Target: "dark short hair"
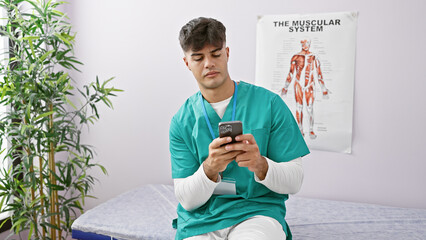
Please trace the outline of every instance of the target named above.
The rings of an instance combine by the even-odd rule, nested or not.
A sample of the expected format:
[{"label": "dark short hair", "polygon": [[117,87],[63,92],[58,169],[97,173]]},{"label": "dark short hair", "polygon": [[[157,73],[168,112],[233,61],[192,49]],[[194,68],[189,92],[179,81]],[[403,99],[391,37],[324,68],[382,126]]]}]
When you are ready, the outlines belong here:
[{"label": "dark short hair", "polygon": [[198,51],[202,49],[207,43],[216,47],[221,47],[226,41],[226,29],[224,25],[220,22],[215,19],[211,18],[200,17],[190,21],[185,25],[181,28],[179,36],[180,45],[185,52],[190,49],[194,51]]}]

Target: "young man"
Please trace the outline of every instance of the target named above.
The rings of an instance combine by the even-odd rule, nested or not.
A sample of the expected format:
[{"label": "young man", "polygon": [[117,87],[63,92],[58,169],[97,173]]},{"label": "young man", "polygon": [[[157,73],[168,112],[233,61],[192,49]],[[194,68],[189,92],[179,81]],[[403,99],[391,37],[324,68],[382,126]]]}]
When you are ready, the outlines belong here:
[{"label": "young man", "polygon": [[[292,114],[279,96],[265,89],[241,81],[237,83],[230,79],[227,66],[229,55],[229,49],[226,45],[225,27],[218,20],[206,18],[198,18],[192,20],[182,27],[179,38],[184,54],[183,60],[197,81],[200,91],[189,98],[172,119],[170,129],[170,147],[172,167],[176,196],[179,202],[178,209],[178,218],[173,222],[177,228],[176,239],[251,239],[256,240],[291,239],[291,233],[284,219],[286,210],[284,201],[289,198],[287,194],[298,192],[302,184],[303,176],[301,157],[309,152]],[[238,136],[235,143],[231,143],[231,137],[218,138],[218,122],[238,120],[243,123],[243,134]]]}]

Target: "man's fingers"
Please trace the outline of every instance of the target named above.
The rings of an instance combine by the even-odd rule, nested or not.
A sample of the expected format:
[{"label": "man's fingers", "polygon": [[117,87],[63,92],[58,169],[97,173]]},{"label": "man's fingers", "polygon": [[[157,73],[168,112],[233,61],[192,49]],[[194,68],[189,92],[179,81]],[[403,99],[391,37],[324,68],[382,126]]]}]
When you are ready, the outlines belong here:
[{"label": "man's fingers", "polygon": [[245,141],[235,143],[233,144],[229,144],[225,146],[225,150],[230,151],[250,151],[255,150],[255,149],[257,145],[251,144],[250,144],[248,140],[243,140]]},{"label": "man's fingers", "polygon": [[251,154],[249,153],[245,153],[247,152],[240,154],[238,156],[237,155],[235,159],[237,163],[245,161],[249,161],[251,158]]},{"label": "man's fingers", "polygon": [[241,167],[250,167],[252,163],[248,160],[244,160],[242,161],[237,161],[238,166]]},{"label": "man's fingers", "polygon": [[213,166],[217,166],[214,168],[218,171],[224,171],[229,163],[233,161],[238,155],[242,153],[242,151],[230,151],[232,152],[228,152],[216,157],[213,161]]},{"label": "man's fingers", "polygon": [[213,140],[210,144],[210,148],[214,149],[217,148],[218,148],[224,144],[228,143],[232,141],[232,138],[230,137],[225,137],[223,138],[217,138]]},{"label": "man's fingers", "polygon": [[230,151],[222,152],[220,148],[219,150],[216,150],[215,154],[213,154],[215,161],[219,162],[222,161],[226,161],[230,160],[231,161],[235,159],[238,155],[244,153],[244,151]]},{"label": "man's fingers", "polygon": [[256,144],[256,142],[254,136],[251,134],[242,134],[244,135],[240,135],[236,137],[236,141],[240,141],[243,142],[247,141],[252,144]]},{"label": "man's fingers", "polygon": [[224,161],[228,161],[230,162],[235,159],[238,155],[243,153],[243,151],[231,151],[226,153],[225,153],[218,158],[219,159]]}]

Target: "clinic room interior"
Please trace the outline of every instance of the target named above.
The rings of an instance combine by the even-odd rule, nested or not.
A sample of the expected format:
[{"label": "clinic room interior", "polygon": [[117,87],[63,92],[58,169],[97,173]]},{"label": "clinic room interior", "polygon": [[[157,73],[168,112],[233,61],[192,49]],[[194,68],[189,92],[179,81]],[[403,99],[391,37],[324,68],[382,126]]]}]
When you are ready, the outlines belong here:
[{"label": "clinic room interior", "polygon": [[[105,167],[107,174],[96,166],[88,172],[96,179],[89,194],[96,198],[86,198],[83,208],[86,212],[124,193],[151,185],[173,186],[169,144],[169,129],[172,118],[187,98],[199,91],[196,81],[183,60],[184,54],[178,41],[179,29],[190,20],[202,16],[218,19],[226,26],[226,45],[229,49],[228,69],[232,80],[258,85],[258,23],[260,16],[272,15],[319,14],[346,12],[356,12],[357,18],[354,39],[354,65],[351,110],[345,112],[351,115],[351,128],[343,133],[350,137],[349,151],[336,151],[309,146],[310,153],[302,158],[304,175],[302,188],[295,194],[290,194],[289,199],[294,198],[326,200],[419,210],[423,212],[422,225],[426,225],[426,159],[424,151],[426,147],[426,70],[426,33],[424,29],[426,4],[423,0],[389,1],[310,0],[302,1],[274,0],[268,1],[224,1],[167,0],[153,1],[73,0],[59,8],[66,14],[75,34],[74,55],[83,65],[78,66],[80,71],[70,69],[69,73],[76,87],[82,87],[98,78],[102,81],[113,78],[108,84],[119,90],[110,98],[113,108],[101,103],[97,109],[100,119],[82,129],[81,142],[94,146],[95,155],[92,161]],[[0,239],[7,238],[8,230],[0,234]],[[282,85],[289,71],[286,67]],[[408,239],[426,239],[426,234],[421,237]],[[295,101],[290,96],[283,101]],[[305,134],[308,143],[314,141]],[[320,140],[322,131],[315,140]],[[327,86],[327,75],[323,75]],[[331,89],[330,98],[335,94]],[[324,100],[316,104],[328,103]],[[73,100],[78,101],[77,94]]]}]

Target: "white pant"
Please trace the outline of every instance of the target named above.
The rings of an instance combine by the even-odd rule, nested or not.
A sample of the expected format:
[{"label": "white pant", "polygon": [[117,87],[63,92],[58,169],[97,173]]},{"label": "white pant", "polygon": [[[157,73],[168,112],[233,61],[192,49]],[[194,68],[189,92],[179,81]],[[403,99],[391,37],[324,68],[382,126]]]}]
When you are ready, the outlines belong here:
[{"label": "white pant", "polygon": [[185,239],[187,240],[285,240],[286,236],[281,224],[276,220],[270,217],[258,215],[250,218],[240,223],[230,227],[212,232],[191,237]]}]

